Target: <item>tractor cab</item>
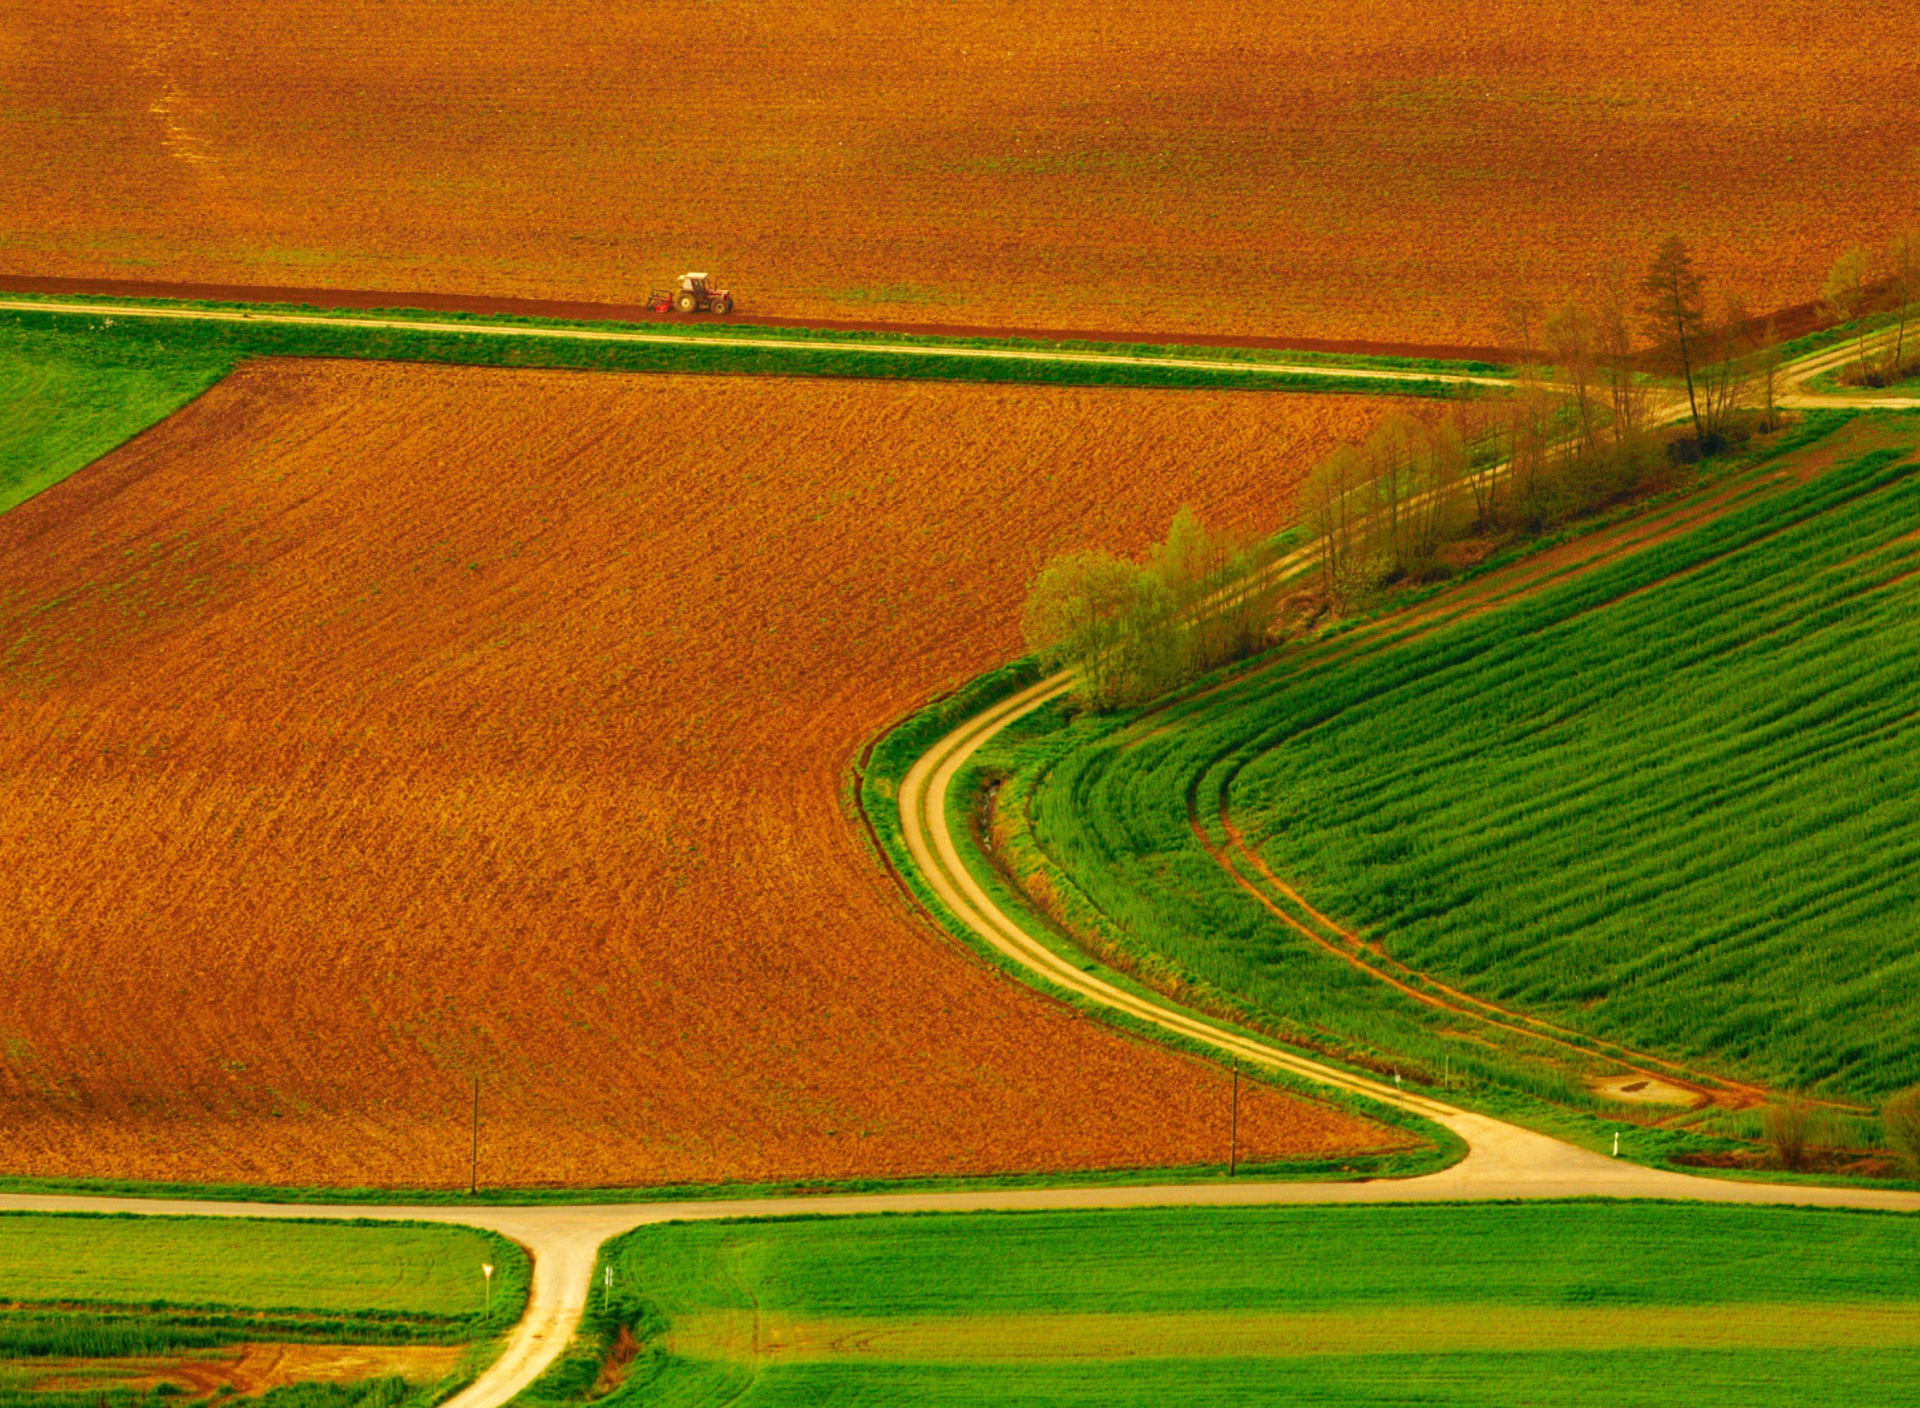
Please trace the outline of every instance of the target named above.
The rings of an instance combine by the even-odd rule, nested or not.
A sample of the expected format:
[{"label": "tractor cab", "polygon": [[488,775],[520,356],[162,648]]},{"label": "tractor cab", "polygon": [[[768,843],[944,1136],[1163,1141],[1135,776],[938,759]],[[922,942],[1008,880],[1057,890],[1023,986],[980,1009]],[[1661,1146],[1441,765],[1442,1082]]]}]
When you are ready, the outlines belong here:
[{"label": "tractor cab", "polygon": [[703,271],[689,271],[679,276],[677,290],[672,292],[655,291],[649,297],[647,307],[656,312],[676,311],[680,313],[709,312],[724,316],[732,311],[733,301],[729,290],[714,287],[709,274]]}]

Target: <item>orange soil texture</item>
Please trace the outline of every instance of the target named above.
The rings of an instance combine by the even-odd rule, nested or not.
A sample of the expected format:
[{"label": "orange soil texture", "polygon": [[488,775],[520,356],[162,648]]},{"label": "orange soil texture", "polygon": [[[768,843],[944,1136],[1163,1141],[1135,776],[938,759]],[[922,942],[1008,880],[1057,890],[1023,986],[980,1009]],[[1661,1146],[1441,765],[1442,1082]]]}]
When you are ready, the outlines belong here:
[{"label": "orange soil texture", "polygon": [[[1227,1085],[1221,1072],[1089,1023],[985,966],[919,919],[887,879],[841,799],[848,763],[864,739],[930,695],[1018,652],[1014,623],[1025,580],[1048,551],[1097,543],[1139,550],[1184,500],[1223,523],[1276,524],[1304,465],[1376,415],[1367,399],[850,382],[604,376],[323,362],[252,363],[162,426],[0,519],[0,1165],[20,1173],[313,1183],[458,1184],[465,1180],[469,1072],[483,1076],[482,1178],[493,1184],[611,1184],[1144,1165],[1224,1159]],[[1390,1147],[1401,1136],[1317,1106],[1265,1093],[1242,1109],[1243,1157]]]},{"label": "orange soil texture", "polygon": [[12,1],[0,10],[0,271],[633,301],[685,268],[710,269],[735,286],[750,314],[1477,343],[1497,339],[1504,296],[1564,294],[1617,258],[1636,266],[1675,229],[1764,306],[1811,299],[1830,260],[1851,244],[1878,244],[1920,209],[1913,0],[1642,0],[1596,9],[1570,0],[1233,0],[1029,0],[670,0],[454,0],[399,6],[372,0]]}]

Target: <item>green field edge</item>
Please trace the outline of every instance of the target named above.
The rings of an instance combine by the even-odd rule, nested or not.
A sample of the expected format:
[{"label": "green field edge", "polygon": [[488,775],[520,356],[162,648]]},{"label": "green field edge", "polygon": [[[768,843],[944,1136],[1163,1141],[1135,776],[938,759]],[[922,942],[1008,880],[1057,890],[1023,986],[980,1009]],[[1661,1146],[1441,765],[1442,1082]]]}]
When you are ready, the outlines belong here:
[{"label": "green field edge", "polygon": [[1363,371],[1424,371],[1444,375],[1509,377],[1515,369],[1497,362],[1254,347],[1247,348],[1177,341],[1134,342],[1023,336],[957,336],[932,333],[762,325],[751,322],[751,315],[729,317],[725,322],[634,322],[611,319],[567,318],[505,313],[444,312],[407,306],[344,308],[273,302],[243,302],[150,296],[8,292],[0,280],[0,297],[11,302],[94,305],[107,310],[124,307],[310,317],[350,323],[378,319],[431,323],[454,322],[482,327],[518,328],[677,337],[692,342],[753,338],[806,343],[812,341],[859,342],[879,351],[920,348],[1078,353],[1124,357],[1175,357],[1226,362],[1301,364]]},{"label": "green field edge", "polygon": [[439,1233],[455,1230],[483,1239],[500,1273],[490,1309],[465,1315],[431,1311],[334,1309],[297,1304],[241,1306],[226,1302],[158,1298],[114,1300],[79,1297],[42,1298],[12,1297],[5,1302],[11,1310],[57,1309],[61,1311],[156,1312],[215,1315],[242,1321],[287,1317],[349,1321],[365,1326],[413,1324],[450,1332],[471,1332],[458,1338],[418,1339],[395,1342],[476,1344],[511,1329],[523,1315],[531,1283],[533,1255],[521,1243],[493,1229],[444,1222],[400,1219],[212,1216],[178,1213],[155,1214],[58,1209],[0,1209],[0,1225],[15,1219],[134,1222],[144,1226],[167,1223],[197,1227],[239,1224],[276,1228],[288,1226]]}]

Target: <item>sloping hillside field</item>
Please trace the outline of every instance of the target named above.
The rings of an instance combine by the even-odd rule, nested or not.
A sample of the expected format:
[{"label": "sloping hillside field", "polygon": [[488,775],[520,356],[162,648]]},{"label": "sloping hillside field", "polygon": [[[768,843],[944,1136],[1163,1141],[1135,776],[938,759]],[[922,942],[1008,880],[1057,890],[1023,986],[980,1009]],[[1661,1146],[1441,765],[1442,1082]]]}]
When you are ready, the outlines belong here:
[{"label": "sloping hillside field", "polygon": [[1920,460],[1920,416],[1815,422],[1798,447],[1734,481],[1683,531],[1656,531],[1584,571],[1524,569],[1525,590],[1470,589],[1465,599],[1283,656],[1240,682],[1067,752],[1040,792],[1037,826],[1051,852],[1131,934],[1276,1013],[1350,1032],[1401,1000],[1264,911],[1234,878],[1272,875],[1263,892],[1339,950],[1351,937],[1399,965],[1578,1031],[1768,1084],[1871,1099],[1920,1081],[1920,931]]},{"label": "sloping hillside field", "polygon": [[1647,0],[1601,15],[1563,0],[1419,0],[1112,4],[1105,0],[677,0],[637,6],[618,0],[454,0],[402,7],[357,0],[122,0],[112,6],[13,0],[1,11],[0,272],[634,301],[688,267],[720,273],[756,313],[1050,328],[1181,330],[1457,344],[1498,339],[1503,298],[1561,296],[1678,228],[1760,305],[1805,301],[1836,254],[1910,225],[1920,189],[1911,122],[1913,3]]},{"label": "sloping hillside field", "polygon": [[[992,972],[933,931],[888,883],[843,800],[843,777],[862,741],[928,696],[1014,654],[1018,595],[1048,552],[1097,542],[1139,548],[1185,500],[1224,523],[1278,524],[1305,464],[1375,414],[1362,400],[517,372],[348,363],[254,363],[117,453],[0,518],[0,1169],[21,1173],[290,1182],[466,1183],[470,1078],[482,1081],[481,1180],[609,1184],[1212,1162],[1226,1157],[1224,1074],[1109,1033]],[[1261,1093],[1241,1113],[1242,1156],[1329,1155],[1405,1142],[1335,1111]]]}]

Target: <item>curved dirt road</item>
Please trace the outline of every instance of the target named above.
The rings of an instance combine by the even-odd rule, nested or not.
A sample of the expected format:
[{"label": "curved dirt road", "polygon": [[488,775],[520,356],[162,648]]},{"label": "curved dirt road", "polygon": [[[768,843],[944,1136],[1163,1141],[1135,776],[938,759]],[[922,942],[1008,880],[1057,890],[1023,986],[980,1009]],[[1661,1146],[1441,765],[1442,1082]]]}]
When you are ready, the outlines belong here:
[{"label": "curved dirt road", "polygon": [[1348,1201],[1344,1191],[1357,1187],[1380,1195],[1375,1200],[1428,1197],[1504,1198],[1579,1195],[1688,1199],[1742,1203],[1781,1203],[1920,1211],[1920,1193],[1853,1188],[1750,1184],[1686,1175],[1617,1161],[1534,1132],[1314,1061],[1290,1049],[1232,1031],[1191,1015],[1167,999],[1133,993],[1091,974],[1031,936],[988,895],[963,862],[947,813],[952,782],[974,753],[997,733],[1071,688],[1071,674],[1063,671],[980,713],[948,734],[914,765],[900,788],[899,805],[908,852],[939,899],[974,933],[1003,956],[1060,989],[1246,1061],[1421,1115],[1453,1131],[1469,1145],[1468,1157],[1446,1171],[1405,1181],[1356,1185],[1288,1185],[1307,1196],[1276,1201]]}]

